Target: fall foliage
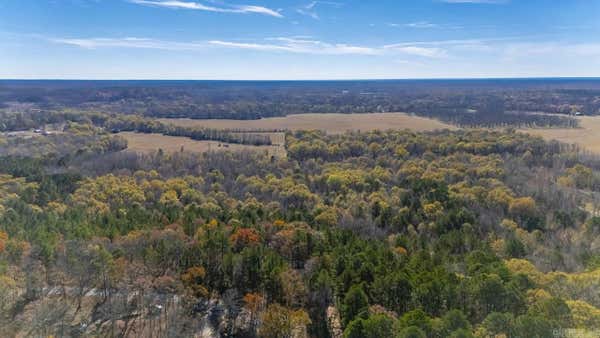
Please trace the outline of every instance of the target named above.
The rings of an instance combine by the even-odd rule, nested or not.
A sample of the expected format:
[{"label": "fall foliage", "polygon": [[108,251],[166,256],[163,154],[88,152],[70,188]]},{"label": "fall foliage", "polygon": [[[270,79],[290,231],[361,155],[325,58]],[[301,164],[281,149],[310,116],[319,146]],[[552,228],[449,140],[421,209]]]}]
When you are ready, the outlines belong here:
[{"label": "fall foliage", "polygon": [[[57,334],[72,326],[91,336],[117,334],[129,337],[155,330],[191,337],[201,329],[229,336],[269,337],[328,336],[333,332],[350,337],[385,337],[542,336],[558,327],[598,329],[600,302],[598,292],[600,220],[595,213],[598,166],[575,153],[572,148],[511,131],[460,130],[419,133],[407,131],[379,131],[331,135],[313,130],[286,133],[287,158],[276,159],[259,153],[214,152],[201,155],[182,153],[127,154],[96,145],[69,158],[60,156],[18,158],[7,155],[0,164],[0,336],[10,336],[30,325],[23,318],[30,315],[35,325],[32,335]],[[88,140],[85,147],[108,137],[94,126],[71,124],[66,132]]]}]

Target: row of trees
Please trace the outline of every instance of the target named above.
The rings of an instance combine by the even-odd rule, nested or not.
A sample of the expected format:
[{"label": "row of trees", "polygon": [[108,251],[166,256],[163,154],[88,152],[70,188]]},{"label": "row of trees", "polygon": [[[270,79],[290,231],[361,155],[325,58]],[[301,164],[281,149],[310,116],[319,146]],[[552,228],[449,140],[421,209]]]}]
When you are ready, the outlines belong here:
[{"label": "row of trees", "polygon": [[87,124],[69,123],[60,131],[54,131],[46,135],[39,134],[9,135],[0,135],[0,156],[7,157],[27,158],[22,163],[28,162],[28,159],[45,159],[58,165],[63,166],[70,162],[73,158],[82,157],[91,158],[102,154],[118,152],[127,148],[127,140],[118,135],[112,135],[107,133],[100,129]]},{"label": "row of trees", "polygon": [[0,131],[17,131],[34,129],[49,125],[62,126],[66,124],[66,130],[71,129],[75,126],[79,129],[86,125],[102,128],[106,131],[116,133],[123,131],[130,131],[144,133],[156,133],[171,136],[188,137],[195,140],[211,140],[229,143],[249,144],[258,146],[272,144],[269,136],[246,131],[224,130],[207,128],[187,127],[175,126],[152,119],[136,116],[118,115],[94,112],[88,113],[77,112],[72,110],[36,110],[31,111],[7,112],[0,112],[0,120],[5,121],[0,124]]}]

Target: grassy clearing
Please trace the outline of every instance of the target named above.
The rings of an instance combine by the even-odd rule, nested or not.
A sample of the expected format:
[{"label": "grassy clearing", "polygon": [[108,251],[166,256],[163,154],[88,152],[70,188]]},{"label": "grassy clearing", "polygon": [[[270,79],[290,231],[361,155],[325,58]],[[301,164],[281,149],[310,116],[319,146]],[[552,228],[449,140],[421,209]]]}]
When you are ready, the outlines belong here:
[{"label": "grassy clearing", "polygon": [[130,132],[123,132],[118,134],[128,140],[128,151],[144,152],[148,153],[161,149],[166,152],[177,152],[182,150],[190,152],[201,153],[211,151],[264,151],[269,153],[269,155],[280,156],[285,156],[285,149],[281,145],[263,146],[255,146],[235,144],[231,144],[214,141],[198,141],[183,137],[167,136],[159,134],[149,134]]},{"label": "grassy clearing", "polygon": [[[395,129],[408,129],[416,131],[426,131],[440,129],[456,129],[458,128],[436,120],[418,117],[402,113],[385,113],[381,114],[303,114],[257,120],[204,120],[182,119],[159,119],[163,122],[183,126],[203,127],[219,129],[260,130],[322,130],[331,134],[336,134],[348,131],[361,131]],[[267,150],[271,154],[279,156],[285,156],[285,134],[281,132],[254,132],[253,134],[269,135],[274,145],[266,147],[261,147],[233,144],[223,148],[223,143],[211,141],[196,141],[181,137],[174,137],[152,134],[121,133],[129,140],[129,149],[146,152],[161,148],[165,151],[179,151],[182,145],[186,151],[201,152],[216,150]],[[588,151],[600,154],[600,117],[592,116],[578,117],[581,128],[534,128],[520,129],[520,131],[540,136],[548,140],[557,140],[565,143],[576,144]]]},{"label": "grassy clearing", "polygon": [[268,135],[274,145],[267,147],[258,147],[238,145],[231,145],[227,148],[218,148],[218,142],[202,141],[195,141],[187,139],[157,135],[152,135],[148,141],[148,135],[131,133],[127,137],[130,145],[130,149],[138,151],[152,151],[160,147],[166,151],[179,151],[182,144],[186,150],[200,152],[225,149],[234,150],[267,150],[270,154],[278,156],[286,156],[284,132],[258,132],[262,130],[322,130],[331,134],[337,134],[349,131],[362,131],[396,129],[408,129],[416,131],[426,131],[440,129],[456,129],[456,127],[431,119],[424,118],[402,113],[375,113],[371,114],[303,114],[257,120],[199,120],[183,118],[179,119],[158,119],[162,122],[185,127],[203,127],[215,129],[229,129],[245,131],[254,134]]},{"label": "grassy clearing", "polygon": [[576,144],[588,151],[600,154],[600,117],[596,116],[585,116],[576,118],[579,120],[581,128],[541,128],[521,129],[521,131],[540,136],[548,140],[556,140],[571,144]]}]

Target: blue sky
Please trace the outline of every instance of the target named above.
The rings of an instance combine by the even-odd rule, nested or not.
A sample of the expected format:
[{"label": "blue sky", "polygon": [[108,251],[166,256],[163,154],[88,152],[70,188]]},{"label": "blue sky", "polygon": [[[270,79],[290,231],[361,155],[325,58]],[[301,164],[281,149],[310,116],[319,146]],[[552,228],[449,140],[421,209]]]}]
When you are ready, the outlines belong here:
[{"label": "blue sky", "polygon": [[0,78],[145,79],[310,79],[552,77],[557,76],[600,77],[600,0],[334,0],[330,1],[272,0],[0,0]]}]

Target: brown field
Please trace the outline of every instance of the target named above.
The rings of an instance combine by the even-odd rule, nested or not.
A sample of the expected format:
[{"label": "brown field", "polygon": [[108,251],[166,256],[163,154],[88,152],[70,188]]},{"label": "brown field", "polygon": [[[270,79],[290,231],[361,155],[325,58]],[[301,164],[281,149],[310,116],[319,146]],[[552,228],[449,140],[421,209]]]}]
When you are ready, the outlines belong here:
[{"label": "brown field", "polygon": [[[257,132],[261,130],[322,130],[331,134],[337,134],[349,131],[360,131],[398,129],[408,129],[418,131],[426,131],[440,129],[456,129],[456,127],[431,119],[423,118],[402,113],[374,113],[372,114],[306,114],[290,115],[286,117],[267,118],[259,120],[207,120],[182,118],[178,119],[159,119],[159,121],[185,127],[202,127],[218,129],[235,129],[247,131],[257,131],[251,134],[268,135],[271,139],[273,146],[263,147],[236,145],[230,145],[229,150],[268,150],[270,155],[285,156],[285,132]],[[128,133],[129,148],[138,151],[150,151],[155,150],[159,147],[166,151],[178,151],[183,144],[186,150],[199,152],[224,149],[217,147],[218,142],[196,141],[184,138],[158,135],[152,135],[152,141],[146,140],[147,135],[142,134]]]},{"label": "brown field", "polygon": [[224,143],[215,141],[198,141],[183,137],[167,136],[159,134],[150,134],[130,132],[123,132],[118,134],[128,140],[128,151],[132,151],[149,153],[161,149],[166,152],[176,152],[181,151],[182,147],[184,151],[200,153],[211,151],[242,151],[246,150],[259,151],[266,151],[269,155],[280,156],[285,156],[285,149],[281,146],[277,145],[267,146],[256,146]]},{"label": "brown field", "polygon": [[580,122],[581,128],[541,128],[521,129],[521,131],[540,136],[546,139],[550,140],[554,139],[565,143],[576,144],[588,151],[600,154],[600,117],[592,116],[577,117]]},{"label": "brown field", "polygon": [[[322,130],[331,134],[336,134],[348,131],[361,131],[395,129],[408,129],[416,131],[427,131],[439,129],[458,129],[457,127],[435,120],[402,113],[375,113],[371,114],[306,114],[290,115],[286,117],[267,118],[259,120],[204,120],[182,119],[160,119],[161,122],[184,126],[191,126],[221,129],[260,130],[278,129],[285,130]],[[274,133],[268,132],[257,132],[253,134],[261,134],[270,136],[274,145],[261,147],[232,144],[227,148],[218,146],[220,142],[208,141],[196,141],[182,137],[174,137],[152,134],[120,133],[129,140],[129,148],[136,151],[148,152],[161,148],[165,151],[179,151],[182,145],[186,151],[200,152],[226,150],[238,151],[245,150],[267,150],[271,155],[285,156],[285,134],[281,132]],[[576,144],[589,151],[600,154],[600,117],[583,116],[579,117],[581,128],[540,128],[520,129],[520,131],[540,136],[548,140],[554,139],[565,143]]]},{"label": "brown field", "polygon": [[263,130],[273,129],[286,130],[323,130],[330,134],[342,133],[346,131],[362,131],[396,129],[409,129],[417,131],[427,131],[439,129],[456,129],[456,127],[431,119],[419,117],[403,113],[373,113],[371,114],[307,114],[289,115],[285,117],[277,117],[258,120],[205,120],[183,119],[160,119],[161,122],[184,126],[193,126],[220,129]]}]

